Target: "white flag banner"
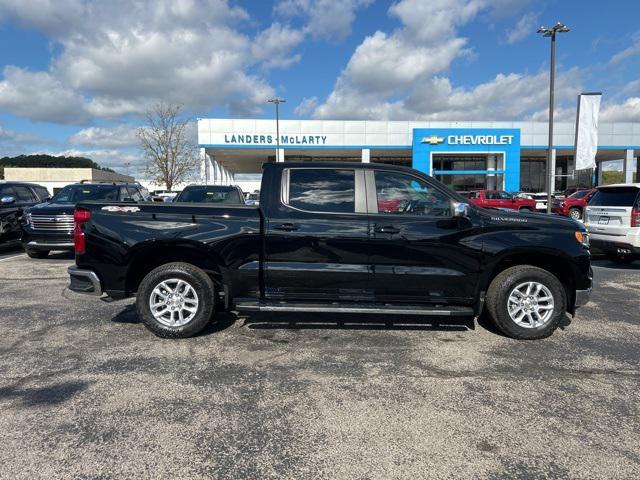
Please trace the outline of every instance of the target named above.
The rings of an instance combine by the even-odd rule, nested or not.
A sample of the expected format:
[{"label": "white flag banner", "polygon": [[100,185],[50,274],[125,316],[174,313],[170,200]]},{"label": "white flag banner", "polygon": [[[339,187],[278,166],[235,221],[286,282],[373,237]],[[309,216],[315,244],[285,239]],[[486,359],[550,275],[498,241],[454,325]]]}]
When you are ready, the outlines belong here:
[{"label": "white flag banner", "polygon": [[601,98],[601,93],[579,94],[576,128],[575,159],[575,170],[582,170],[596,167],[596,163],[595,159],[597,151],[598,141],[598,120]]}]

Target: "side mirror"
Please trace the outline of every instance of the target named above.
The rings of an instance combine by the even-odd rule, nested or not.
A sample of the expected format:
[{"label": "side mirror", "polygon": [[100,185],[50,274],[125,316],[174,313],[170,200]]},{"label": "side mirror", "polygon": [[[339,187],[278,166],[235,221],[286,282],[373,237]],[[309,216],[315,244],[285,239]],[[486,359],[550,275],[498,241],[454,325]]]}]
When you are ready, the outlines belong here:
[{"label": "side mirror", "polygon": [[461,217],[465,218],[469,217],[469,213],[470,209],[469,204],[462,202],[453,202],[453,217]]},{"label": "side mirror", "polygon": [[15,203],[15,197],[11,196],[5,196],[0,199],[0,204],[5,205],[10,205]]}]

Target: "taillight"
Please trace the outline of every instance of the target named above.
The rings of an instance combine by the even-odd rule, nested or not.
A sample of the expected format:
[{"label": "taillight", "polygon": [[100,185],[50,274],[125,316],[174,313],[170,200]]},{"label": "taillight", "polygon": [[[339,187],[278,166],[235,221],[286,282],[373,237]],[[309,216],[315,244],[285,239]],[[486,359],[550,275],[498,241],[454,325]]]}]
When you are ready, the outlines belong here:
[{"label": "taillight", "polygon": [[631,227],[639,227],[640,225],[640,207],[636,207],[632,209],[631,216]]},{"label": "taillight", "polygon": [[74,248],[76,254],[83,254],[86,248],[85,235],[82,229],[82,225],[90,220],[91,214],[89,210],[79,209],[74,210]]}]

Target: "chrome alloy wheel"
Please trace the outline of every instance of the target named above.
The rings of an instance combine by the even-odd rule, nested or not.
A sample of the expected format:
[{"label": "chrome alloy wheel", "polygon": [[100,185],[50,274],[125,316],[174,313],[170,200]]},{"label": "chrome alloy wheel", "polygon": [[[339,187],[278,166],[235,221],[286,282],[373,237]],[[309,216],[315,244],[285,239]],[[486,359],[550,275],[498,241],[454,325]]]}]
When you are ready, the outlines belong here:
[{"label": "chrome alloy wheel", "polygon": [[541,326],[548,322],[553,315],[554,307],[554,302],[552,294],[548,288],[539,282],[532,281],[517,285],[511,292],[508,298],[507,303],[508,312],[512,320],[519,326],[525,328],[536,328]]},{"label": "chrome alloy wheel", "polygon": [[569,212],[569,216],[574,219],[576,220],[580,220],[582,216],[580,210],[575,209],[571,209]]},{"label": "chrome alloy wheel", "polygon": [[198,297],[194,288],[187,282],[180,279],[175,278],[164,280],[154,287],[149,299],[149,306],[152,314],[157,321],[167,326],[176,327],[185,325],[193,319],[198,310]]}]

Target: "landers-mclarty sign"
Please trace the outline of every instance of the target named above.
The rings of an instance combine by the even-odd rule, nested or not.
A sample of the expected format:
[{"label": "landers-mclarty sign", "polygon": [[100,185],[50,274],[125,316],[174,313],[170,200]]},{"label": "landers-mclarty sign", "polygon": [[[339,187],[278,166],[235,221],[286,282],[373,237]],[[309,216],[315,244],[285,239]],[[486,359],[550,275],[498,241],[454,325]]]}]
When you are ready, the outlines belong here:
[{"label": "landers-mclarty sign", "polygon": [[[277,145],[276,136],[272,135],[242,134],[225,134],[224,137],[225,144],[236,145]],[[327,135],[280,135],[280,145],[326,145]]]}]

